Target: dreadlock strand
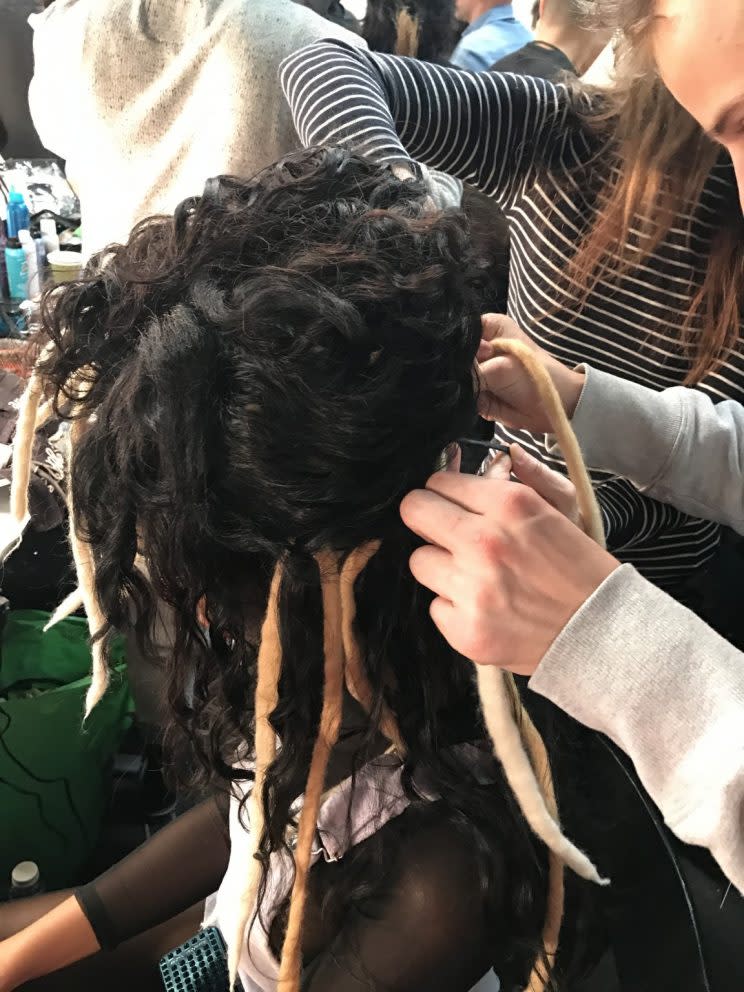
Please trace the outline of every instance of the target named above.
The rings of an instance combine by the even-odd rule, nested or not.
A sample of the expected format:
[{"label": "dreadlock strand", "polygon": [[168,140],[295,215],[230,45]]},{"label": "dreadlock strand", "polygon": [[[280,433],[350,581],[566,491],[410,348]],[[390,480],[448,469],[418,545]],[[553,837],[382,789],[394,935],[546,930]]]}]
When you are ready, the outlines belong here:
[{"label": "dreadlock strand", "polygon": [[279,623],[279,595],[283,571],[282,564],[278,561],[272,578],[266,612],[262,628],[257,663],[254,716],[255,722],[255,777],[250,803],[250,826],[253,845],[253,855],[250,862],[245,886],[240,896],[238,918],[232,940],[228,943],[228,964],[231,990],[234,986],[247,925],[256,904],[261,878],[261,862],[258,856],[265,827],[264,808],[265,775],[276,756],[276,736],[270,722],[270,718],[278,702],[282,657]]},{"label": "dreadlock strand", "polygon": [[[97,594],[95,584],[95,570],[92,549],[79,535],[73,498],[72,485],[70,485],[68,495],[68,506],[70,526],[70,543],[77,573],[80,593],[87,617],[91,637],[92,667],[91,684],[86,695],[85,715],[86,719],[105,693],[109,680],[109,674],[103,636],[106,626],[106,621]],[[85,432],[86,424],[84,418],[79,417],[73,421],[70,432],[70,460],[71,470],[77,447]]]},{"label": "dreadlock strand", "polygon": [[25,525],[28,517],[28,495],[31,473],[33,446],[38,411],[42,395],[42,381],[38,372],[34,371],[21,398],[13,446],[13,466],[10,497],[10,507],[13,520],[20,525]]},{"label": "dreadlock strand", "polygon": [[[547,906],[543,932],[543,945],[548,962],[552,968],[555,963],[564,909],[564,867],[562,861],[553,851],[549,849]],[[558,811],[551,768],[545,744],[526,710],[521,709],[521,735],[530,756],[549,814],[559,823]],[[527,992],[544,992],[550,977],[541,966],[542,962],[538,960],[533,969],[527,988]]]},{"label": "dreadlock strand", "polygon": [[599,875],[591,861],[566,838],[548,809],[522,740],[510,703],[505,674],[497,666],[477,666],[477,678],[483,716],[497,757],[503,766],[506,777],[528,823],[538,837],[563,861],[582,877],[600,884],[608,884]]},{"label": "dreadlock strand", "polygon": [[331,752],[337,740],[341,721],[343,699],[344,657],[341,605],[337,556],[329,551],[315,555],[320,570],[324,618],[324,680],[323,701],[318,734],[314,745],[299,823],[295,853],[295,876],[292,890],[286,934],[282,950],[278,987],[284,992],[300,992],[302,953],[301,947],[302,927],[307,895],[309,867],[327,767]]},{"label": "dreadlock strand", "polygon": [[515,357],[523,366],[536,388],[566,462],[568,474],[576,489],[579,511],[587,533],[601,546],[605,547],[605,537],[601,516],[590,479],[575,435],[564,410],[563,405],[550,376],[532,350],[521,341],[505,338],[497,338],[489,342],[494,350]]},{"label": "dreadlock strand", "polygon": [[56,608],[42,631],[46,632],[64,619],[69,617],[84,606],[84,602],[82,590],[78,587],[69,593],[65,598]]},{"label": "dreadlock strand", "polygon": [[[380,541],[371,541],[351,552],[343,566],[340,581],[343,642],[345,658],[345,683],[350,694],[369,715],[373,706],[373,692],[364,665],[361,652],[354,628],[356,616],[356,603],[354,593],[355,582],[370,560],[380,548]],[[380,728],[385,737],[392,742],[399,755],[405,755],[405,745],[394,715],[383,700],[380,718]]]}]

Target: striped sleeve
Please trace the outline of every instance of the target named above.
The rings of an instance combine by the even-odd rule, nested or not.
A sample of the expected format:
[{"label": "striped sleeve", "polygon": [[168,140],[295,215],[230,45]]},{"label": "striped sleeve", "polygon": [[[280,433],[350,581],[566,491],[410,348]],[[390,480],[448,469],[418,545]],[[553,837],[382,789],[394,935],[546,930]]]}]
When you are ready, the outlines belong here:
[{"label": "striped sleeve", "polygon": [[564,140],[571,98],[565,86],[538,79],[510,74],[465,72],[400,57],[369,53],[337,41],[324,41],[307,46],[286,59],[281,68],[281,82],[303,145],[345,144],[383,164],[407,164],[417,161],[470,183],[506,203],[536,167],[551,159]]}]

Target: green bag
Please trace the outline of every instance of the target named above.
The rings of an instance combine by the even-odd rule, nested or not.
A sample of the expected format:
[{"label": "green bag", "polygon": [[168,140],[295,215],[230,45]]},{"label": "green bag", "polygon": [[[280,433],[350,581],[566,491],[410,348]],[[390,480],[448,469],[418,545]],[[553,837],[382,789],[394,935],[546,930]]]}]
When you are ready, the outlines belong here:
[{"label": "green bag", "polygon": [[132,704],[125,672],[123,642],[118,642],[113,649],[111,686],[83,727],[84,698],[90,683],[90,656],[87,621],[75,617],[64,620],[45,634],[42,630],[50,615],[37,611],[10,611],[3,634],[0,664],[0,889],[20,860],[36,861],[47,889],[56,889],[76,883],[80,869],[96,846],[108,793],[107,770],[131,720]]}]

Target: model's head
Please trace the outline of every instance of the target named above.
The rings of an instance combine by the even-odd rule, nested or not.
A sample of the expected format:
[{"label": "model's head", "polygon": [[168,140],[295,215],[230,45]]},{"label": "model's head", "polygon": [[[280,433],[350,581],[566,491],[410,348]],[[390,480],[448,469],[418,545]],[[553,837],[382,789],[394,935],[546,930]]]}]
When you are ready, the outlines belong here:
[{"label": "model's head", "polygon": [[[287,847],[292,801],[305,790],[304,818],[320,798],[328,756],[341,724],[343,681],[359,705],[346,744],[357,763],[379,752],[381,736],[395,743],[408,769],[422,768],[435,784],[446,816],[468,832],[477,853],[488,912],[500,915],[504,938],[515,954],[503,967],[525,984],[545,927],[547,947],[558,935],[560,900],[544,919],[546,861],[494,759],[487,782],[451,745],[485,737],[470,664],[452,653],[428,616],[431,596],[413,581],[407,561],[417,541],[399,519],[399,505],[405,493],[424,484],[447,446],[471,426],[475,412],[474,360],[480,337],[482,292],[493,280],[480,266],[462,213],[427,213],[426,190],[339,148],[297,152],[249,181],[222,177],[167,217],[151,219],[91,263],[83,281],[52,292],[45,300],[44,321],[52,341],[30,385],[20,419],[28,436],[41,390],[51,390],[59,413],[73,421],[72,512],[78,573],[96,587],[84,600],[99,645],[134,620],[147,652],[158,597],[172,608],[175,644],[167,660],[172,710],[204,771],[226,782],[250,776],[236,759],[255,756],[256,834],[260,857]],[[511,707],[526,734],[516,696],[497,708],[519,776],[522,809],[531,765],[514,740]],[[533,776],[530,824],[571,860]],[[303,902],[293,896],[284,951],[296,978],[299,958],[286,950],[298,930]],[[528,747],[535,761],[545,761],[532,736]],[[316,739],[328,742],[319,763]]]},{"label": "model's head", "polygon": [[[77,414],[96,412],[77,446],[72,481],[75,511],[95,554],[98,592],[107,619],[114,628],[127,622],[127,599],[142,589],[141,560],[158,595],[174,607],[182,638],[198,642],[197,605],[206,603],[206,614],[229,644],[253,646],[274,565],[283,559],[286,589],[313,587],[314,555],[322,549],[343,556],[371,539],[383,542],[370,573],[390,572],[390,581],[407,583],[406,548],[411,544],[397,512],[403,495],[426,482],[446,446],[472,424],[475,408],[473,362],[479,338],[478,277],[463,216],[424,213],[425,189],[339,149],[299,152],[250,181],[226,178],[210,181],[203,196],[181,204],[174,217],[147,220],[134,231],[127,245],[112,248],[91,270],[88,279],[56,293],[47,301],[47,324],[59,348],[46,367],[61,393],[79,393],[82,378],[87,390]],[[398,623],[414,593],[397,604],[388,588],[376,598],[377,624]],[[234,711],[247,721],[243,690]]]}]

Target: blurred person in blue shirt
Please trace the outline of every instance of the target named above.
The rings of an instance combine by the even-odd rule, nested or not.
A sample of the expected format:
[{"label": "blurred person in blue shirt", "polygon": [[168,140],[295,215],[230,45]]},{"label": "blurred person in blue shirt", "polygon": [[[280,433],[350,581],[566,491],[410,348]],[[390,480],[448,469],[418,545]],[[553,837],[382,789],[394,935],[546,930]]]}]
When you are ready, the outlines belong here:
[{"label": "blurred person in blue shirt", "polygon": [[519,49],[532,40],[532,35],[528,28],[515,17],[512,5],[501,0],[457,0],[454,10],[458,19],[468,24],[451,58],[452,65],[475,71],[486,71],[498,60]]}]

